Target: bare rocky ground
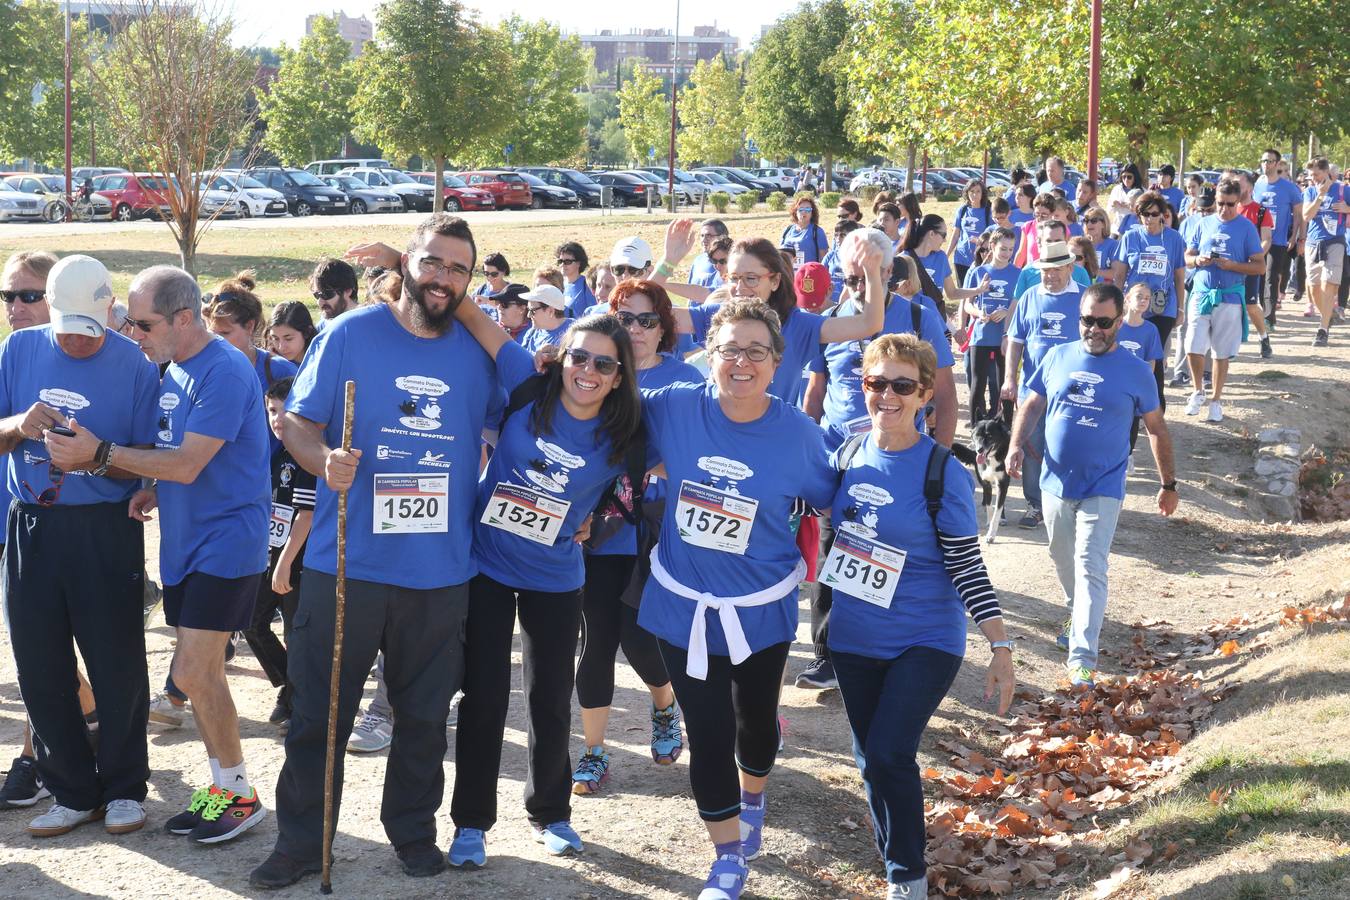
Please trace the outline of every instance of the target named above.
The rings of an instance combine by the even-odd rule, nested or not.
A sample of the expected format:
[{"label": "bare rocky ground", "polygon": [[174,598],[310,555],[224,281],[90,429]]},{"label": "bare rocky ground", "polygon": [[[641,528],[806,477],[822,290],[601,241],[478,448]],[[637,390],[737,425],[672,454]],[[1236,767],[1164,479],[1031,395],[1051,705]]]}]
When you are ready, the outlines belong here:
[{"label": "bare rocky ground", "polygon": [[[1350,444],[1350,402],[1346,395],[1350,353],[1344,330],[1334,331],[1332,348],[1310,352],[1311,323],[1288,309],[1275,341],[1276,359],[1263,362],[1247,351],[1235,365],[1225,421],[1215,426],[1182,416],[1183,394],[1170,390],[1169,423],[1177,445],[1182,504],[1177,517],[1164,521],[1153,508],[1156,474],[1146,447],[1140,447],[1112,558],[1112,596],[1102,646],[1126,649],[1136,621],[1162,618],[1179,634],[1197,633],[1211,622],[1317,599],[1343,582],[1349,557],[1346,524],[1264,525],[1254,499],[1253,451],[1258,430],[1272,426],[1300,428],[1305,449]],[[583,857],[553,860],[532,839],[522,810],[525,736],[518,680],[513,695],[499,790],[502,818],[489,837],[489,866],[474,874],[454,871],[423,881],[404,878],[377,820],[384,756],[347,757],[346,799],[335,849],[334,895],[353,897],[667,898],[696,896],[709,863],[709,848],[689,795],[686,760],[665,769],[652,764],[647,749],[647,694],[623,665],[611,729],[613,777],[603,792],[573,804],[573,821],[587,845]],[[235,843],[207,848],[167,835],[159,827],[207,777],[206,760],[191,723],[178,731],[152,730],[148,828],[114,839],[95,826],[42,842],[25,834],[26,812],[0,813],[0,897],[252,897],[246,873],[269,852],[275,832],[271,817]],[[805,898],[880,895],[882,888],[840,697],[787,687],[781,702],[789,723],[785,749],[770,784],[765,856],[754,864],[747,897]],[[1025,689],[1038,695],[1063,684],[1062,659],[1051,642],[1064,610],[1044,545],[1044,534],[1009,526],[985,553],[1017,643],[1017,672]],[[251,776],[269,803],[282,760],[281,738],[266,721],[275,693],[245,648],[230,668]],[[922,765],[946,766],[951,756],[935,745],[944,738],[988,735],[996,720],[982,696],[987,649],[973,628],[967,663],[924,740]],[[8,647],[0,651],[0,744],[6,759],[17,753],[23,717]],[[1069,882],[1034,896],[1092,896],[1092,880],[1103,876],[1093,847],[1083,846],[1064,870]],[[152,689],[162,682],[172,651],[172,634],[157,614],[147,635]],[[1224,875],[1211,864],[1184,877],[1157,876],[1141,896],[1171,896]],[[1242,683],[1244,657],[1204,671]],[[809,660],[809,643],[794,647],[788,680]],[[316,877],[275,897],[309,896],[319,891]],[[442,847],[451,836],[447,804],[440,816]],[[1117,659],[1107,657],[1103,670],[1121,672]],[[808,637],[804,605],[800,638]],[[453,749],[444,764],[452,775]]]}]

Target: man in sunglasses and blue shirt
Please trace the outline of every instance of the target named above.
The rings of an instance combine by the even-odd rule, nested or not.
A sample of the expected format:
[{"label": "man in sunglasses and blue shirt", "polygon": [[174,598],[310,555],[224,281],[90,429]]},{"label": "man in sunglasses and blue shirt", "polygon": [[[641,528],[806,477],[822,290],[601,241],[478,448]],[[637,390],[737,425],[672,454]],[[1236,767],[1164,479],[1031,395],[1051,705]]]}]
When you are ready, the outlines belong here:
[{"label": "man in sunglasses and blue shirt", "polygon": [[1014,424],[1006,466],[1013,477],[1022,477],[1032,431],[1044,420],[1044,461],[1040,471],[1041,495],[1049,539],[1049,551],[1072,614],[1056,642],[1069,653],[1067,664],[1072,685],[1092,685],[1097,665],[1099,636],[1107,601],[1107,569],[1109,552],[1124,499],[1131,426],[1135,415],[1143,418],[1162,484],[1156,498],[1160,514],[1170,516],[1178,506],[1172,445],[1149,365],[1118,345],[1117,338],[1123,320],[1124,297],[1115,285],[1095,284],[1081,293],[1074,321],[1063,322],[1065,330],[1077,330],[1081,340],[1059,343],[1049,348],[1028,373]]},{"label": "man in sunglasses and blue shirt", "polygon": [[319,308],[320,318],[316,327],[318,332],[322,332],[333,320],[345,313],[359,306],[359,284],[355,268],[343,259],[326,258],[319,261],[310,276],[310,290]]}]

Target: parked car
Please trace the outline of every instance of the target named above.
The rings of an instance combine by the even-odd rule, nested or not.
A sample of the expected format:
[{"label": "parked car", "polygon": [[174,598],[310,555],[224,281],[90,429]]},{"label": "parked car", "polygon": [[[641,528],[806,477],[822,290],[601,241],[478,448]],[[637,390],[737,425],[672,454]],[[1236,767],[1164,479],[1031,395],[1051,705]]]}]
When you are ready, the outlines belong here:
[{"label": "parked car", "polygon": [[303,169],[317,176],[336,174],[346,169],[361,168],[392,168],[391,164],[384,159],[372,158],[355,158],[351,159],[329,159],[309,162]]},{"label": "parked car", "polygon": [[276,167],[256,167],[249,169],[246,173],[268,187],[281,193],[285,198],[292,215],[307,216],[317,213],[347,213],[349,203],[345,193],[326,184],[313,174],[303,169]]},{"label": "parked car", "polygon": [[575,192],[581,205],[597,207],[601,206],[602,186],[589,176],[575,169],[552,167],[522,167],[516,171],[530,174],[551,186],[566,188]]},{"label": "parked car", "polygon": [[[198,211],[198,218],[236,218],[241,215],[240,210],[241,205],[237,199],[233,190],[218,189],[207,183],[200,183],[197,188],[199,196]],[[178,192],[178,181],[174,179],[175,191]]]},{"label": "parked car", "polygon": [[[481,210],[492,210],[496,208],[495,198],[489,191],[475,188],[470,188],[462,178],[450,172],[443,172],[443,208],[449,212]],[[430,186],[434,189],[435,172],[408,172],[409,177],[422,184]]]},{"label": "parked car", "polygon": [[552,186],[540,178],[528,172],[517,172],[520,176],[526,180],[532,191],[532,208],[578,208],[582,205],[575,191],[569,188]]},{"label": "parked car", "polygon": [[518,172],[498,169],[489,169],[458,173],[468,186],[489,191],[494,197],[498,208],[527,209],[533,207],[533,195],[529,183]]},{"label": "parked car", "polygon": [[47,202],[46,198],[38,194],[20,191],[4,181],[0,181],[0,221],[40,221]]},{"label": "parked car", "polygon": [[703,184],[709,189],[709,193],[720,192],[726,193],[734,199],[738,195],[750,192],[751,189],[732,181],[717,173],[695,170],[690,173],[697,181]]},{"label": "parked car", "polygon": [[612,188],[611,206],[617,208],[646,205],[647,190],[657,187],[635,175],[615,172],[593,172],[588,174],[600,185]]},{"label": "parked car", "polygon": [[81,184],[88,179],[96,178],[102,175],[111,174],[127,173],[127,169],[120,167],[79,166],[72,169],[72,178],[73,182]]},{"label": "parked car", "polygon": [[[694,178],[693,174],[677,167],[674,172],[676,187],[685,193],[690,203],[696,202],[707,193],[711,193],[708,186]],[[641,169],[656,175],[662,184],[667,184],[668,170],[664,167],[648,166]]]},{"label": "parked car", "polygon": [[162,177],[145,173],[123,172],[103,175],[95,178],[92,186],[94,191],[106,197],[113,206],[113,217],[120,221],[131,221],[146,217],[165,218],[171,214],[171,207],[164,193],[169,187]]},{"label": "parked car", "polygon": [[790,196],[794,193],[798,170],[785,167],[771,167],[750,170],[757,179],[769,181],[777,185],[778,190]]},{"label": "parked car", "polygon": [[[619,170],[619,173],[632,175],[655,187],[657,192],[653,201],[655,203],[659,202],[664,203],[664,198],[670,194],[666,177],[658,175],[645,169],[630,169],[628,170]],[[682,190],[682,186],[677,181],[676,186],[676,193],[677,203],[688,203],[692,201],[687,191]]]},{"label": "parked car", "polygon": [[403,202],[406,211],[431,211],[434,207],[434,186],[425,185],[396,169],[384,167],[355,167],[342,170],[338,174],[351,176],[371,187],[377,188],[383,192],[397,194]]},{"label": "parked car", "polygon": [[715,171],[729,181],[739,184],[751,190],[757,191],[760,200],[766,199],[769,194],[778,190],[778,186],[768,181],[753,178],[749,173],[734,167],[724,166],[707,166],[693,171]]},{"label": "parked car", "polygon": [[348,211],[352,214],[363,214],[369,212],[390,212],[400,213],[406,210],[402,197],[388,189],[373,187],[350,175],[326,175],[319,177],[325,184],[346,194],[349,199]]},{"label": "parked car", "polygon": [[227,193],[238,205],[238,215],[243,218],[274,216],[286,216],[289,211],[285,196],[281,192],[271,189],[256,179],[242,172],[222,170],[209,182],[210,188]]},{"label": "parked car", "polygon": [[[65,200],[65,175],[47,175],[18,172],[0,172],[0,178],[11,187],[21,192],[35,194],[42,198],[45,204],[57,199]],[[98,219],[111,219],[113,207],[110,201],[101,194],[93,193],[90,199],[93,206],[93,218]],[[73,191],[77,196],[82,182],[72,179]]]}]

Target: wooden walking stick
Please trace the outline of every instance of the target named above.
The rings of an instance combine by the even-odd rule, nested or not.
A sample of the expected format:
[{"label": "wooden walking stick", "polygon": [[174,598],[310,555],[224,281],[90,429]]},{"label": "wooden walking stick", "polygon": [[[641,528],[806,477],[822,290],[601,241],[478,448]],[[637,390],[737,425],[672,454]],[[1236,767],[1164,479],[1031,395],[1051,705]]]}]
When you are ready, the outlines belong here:
[{"label": "wooden walking stick", "polygon": [[[332,846],[335,828],[334,813],[334,788],[336,735],[345,614],[347,511],[347,489],[338,493],[337,521],[335,623],[334,642],[330,681],[330,691],[326,741],[321,894],[332,894],[331,878]],[[347,453],[351,450],[356,382],[348,379],[345,383],[345,392],[343,412],[342,450]]]}]

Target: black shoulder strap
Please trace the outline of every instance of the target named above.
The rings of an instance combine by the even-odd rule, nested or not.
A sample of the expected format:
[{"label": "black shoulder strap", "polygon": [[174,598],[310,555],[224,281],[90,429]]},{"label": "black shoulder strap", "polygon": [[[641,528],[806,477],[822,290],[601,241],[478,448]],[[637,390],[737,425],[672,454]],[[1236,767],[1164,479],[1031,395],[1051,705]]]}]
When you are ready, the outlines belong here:
[{"label": "black shoulder strap", "polygon": [[922,338],[921,326],[922,316],[922,303],[916,298],[909,301],[911,305],[911,314],[912,330],[915,335]]},{"label": "black shoulder strap", "polygon": [[951,448],[935,443],[930,454],[926,468],[924,484],[924,496],[928,512],[933,521],[935,530],[937,530],[937,517],[942,505],[942,501],[945,490],[945,469],[947,460],[952,454]]},{"label": "black shoulder strap", "polygon": [[852,435],[840,446],[836,456],[836,471],[842,472],[847,469],[859,450],[868,433],[863,433]]},{"label": "black shoulder strap", "polygon": [[543,374],[537,374],[528,378],[511,391],[502,419],[502,426],[504,427],[506,420],[514,413],[543,397],[547,379]]}]

